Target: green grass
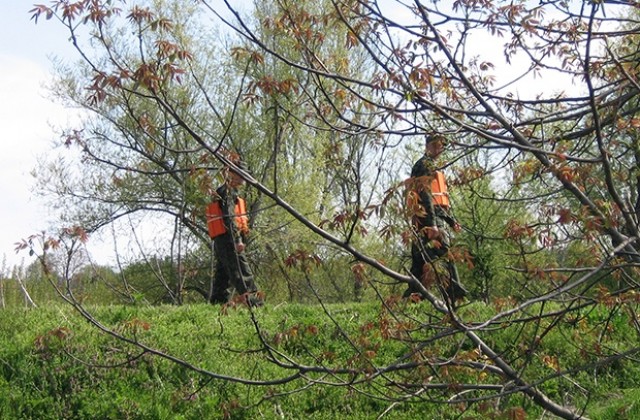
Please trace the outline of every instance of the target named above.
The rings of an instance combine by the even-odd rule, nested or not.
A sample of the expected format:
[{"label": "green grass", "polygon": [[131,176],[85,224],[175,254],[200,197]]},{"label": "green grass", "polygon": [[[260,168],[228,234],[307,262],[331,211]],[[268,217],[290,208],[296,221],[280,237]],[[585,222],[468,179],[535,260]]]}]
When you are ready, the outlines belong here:
[{"label": "green grass", "polygon": [[[479,399],[475,402],[447,403],[456,393],[455,384],[502,384],[504,379],[485,371],[458,365],[444,365],[441,361],[485,362],[471,341],[459,334],[434,340],[449,324],[446,318],[429,311],[427,304],[396,306],[391,314],[378,302],[326,306],[291,304],[258,308],[253,317],[245,307],[222,311],[220,306],[201,305],[169,306],[98,306],[87,308],[101,324],[121,335],[199,368],[199,372],[124,342],[98,330],[68,306],[0,311],[0,413],[2,418],[207,419],[211,418],[370,419],[387,412],[387,418],[466,418],[540,418],[544,411],[520,393],[489,399],[490,391],[469,391],[460,395]],[[627,360],[579,371],[574,368],[596,361],[605,350],[634,348],[638,333],[622,314],[608,320],[603,311],[586,314],[581,320],[562,321],[546,332],[552,318],[535,323],[508,322],[479,334],[531,382],[541,381],[539,388],[557,403],[586,408],[587,416],[600,419],[634,419],[640,416],[640,366]],[[489,318],[496,310],[475,302],[459,312],[466,323]],[[425,362],[429,363],[371,378],[374,369],[396,363]],[[426,391],[399,387],[400,383],[437,383],[451,384],[448,389]],[[322,373],[303,369],[314,366],[327,368]],[[557,377],[557,370],[570,372]],[[242,382],[264,382],[257,386]]]}]

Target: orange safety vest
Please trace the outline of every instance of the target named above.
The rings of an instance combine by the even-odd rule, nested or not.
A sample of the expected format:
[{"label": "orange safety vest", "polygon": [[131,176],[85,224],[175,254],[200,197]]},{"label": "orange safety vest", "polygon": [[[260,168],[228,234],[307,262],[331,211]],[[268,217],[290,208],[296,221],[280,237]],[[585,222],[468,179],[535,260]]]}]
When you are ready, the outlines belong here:
[{"label": "orange safety vest", "polygon": [[[212,239],[227,232],[226,228],[223,221],[223,214],[219,199],[210,203],[207,207],[206,214],[209,235]],[[249,222],[246,210],[246,201],[242,198],[237,198],[234,209],[236,226],[241,233],[248,233],[249,230],[248,223]]]},{"label": "orange safety vest", "polygon": [[442,171],[436,171],[435,176],[431,184],[431,193],[434,201],[434,205],[449,208],[450,206],[449,194],[448,193],[447,186],[444,174]]},{"label": "orange safety vest", "polygon": [[[440,171],[436,171],[431,181],[430,188],[430,192],[433,201],[433,205],[448,209],[450,206],[449,196],[444,173]],[[407,213],[413,217],[426,217],[426,210],[421,204],[419,195],[420,187],[416,188],[416,184],[413,184],[408,191],[406,198],[406,205]]]},{"label": "orange safety vest", "polygon": [[246,203],[244,199],[239,197],[237,200],[234,210],[235,216],[235,221],[236,225],[241,233],[245,234],[249,232],[249,221],[246,209]]}]

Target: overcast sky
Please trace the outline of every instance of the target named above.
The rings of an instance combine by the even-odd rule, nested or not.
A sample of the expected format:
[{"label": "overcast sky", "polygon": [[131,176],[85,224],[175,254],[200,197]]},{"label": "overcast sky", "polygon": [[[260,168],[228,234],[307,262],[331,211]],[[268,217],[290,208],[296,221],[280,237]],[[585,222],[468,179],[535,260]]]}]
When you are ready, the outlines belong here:
[{"label": "overcast sky", "polygon": [[53,138],[51,126],[66,120],[65,111],[46,98],[47,93],[43,87],[51,73],[52,65],[48,57],[54,55],[71,57],[71,48],[61,27],[50,21],[41,21],[36,25],[30,18],[29,10],[33,8],[33,0],[2,0],[0,7],[0,125],[1,140],[0,165],[0,221],[0,258],[5,258],[9,266],[19,264],[23,259],[27,265],[31,260],[25,252],[15,253],[15,243],[24,238],[47,228],[45,208],[33,197],[32,189],[35,182],[30,174],[36,165],[36,157],[47,151]]}]

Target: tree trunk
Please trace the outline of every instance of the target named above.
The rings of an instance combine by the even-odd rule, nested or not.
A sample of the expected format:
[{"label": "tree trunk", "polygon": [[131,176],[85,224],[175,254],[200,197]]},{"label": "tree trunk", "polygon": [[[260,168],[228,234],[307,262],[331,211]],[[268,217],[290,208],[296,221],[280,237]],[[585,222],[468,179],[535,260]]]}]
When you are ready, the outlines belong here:
[{"label": "tree trunk", "polygon": [[17,277],[16,275],[16,280],[24,296],[25,302],[25,306],[30,307],[36,307],[38,306],[34,303],[27,290],[22,279],[21,278],[19,274]]},{"label": "tree trunk", "polygon": [[5,281],[3,277],[0,277],[0,307],[1,309],[5,309],[6,307],[5,303],[4,288],[4,281]]}]

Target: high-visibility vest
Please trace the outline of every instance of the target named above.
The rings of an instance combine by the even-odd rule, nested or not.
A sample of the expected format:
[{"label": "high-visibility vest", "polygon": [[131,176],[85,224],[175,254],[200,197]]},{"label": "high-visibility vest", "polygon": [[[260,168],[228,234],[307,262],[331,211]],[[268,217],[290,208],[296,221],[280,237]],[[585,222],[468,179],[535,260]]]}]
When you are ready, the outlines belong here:
[{"label": "high-visibility vest", "polygon": [[[220,200],[215,200],[208,205],[206,211],[206,216],[209,236],[212,238],[219,236],[227,232],[226,228],[223,221],[223,215]],[[249,229],[248,224],[248,218],[246,210],[246,201],[242,198],[237,198],[234,208],[236,226],[241,233],[248,233]]]},{"label": "high-visibility vest", "polygon": [[242,198],[238,197],[234,209],[236,226],[240,232],[245,234],[249,232],[249,221],[246,209],[246,201]]},{"label": "high-visibility vest", "polygon": [[436,171],[433,179],[431,183],[431,194],[433,198],[434,205],[443,207],[448,208],[450,207],[450,202],[445,177],[443,171]]}]

